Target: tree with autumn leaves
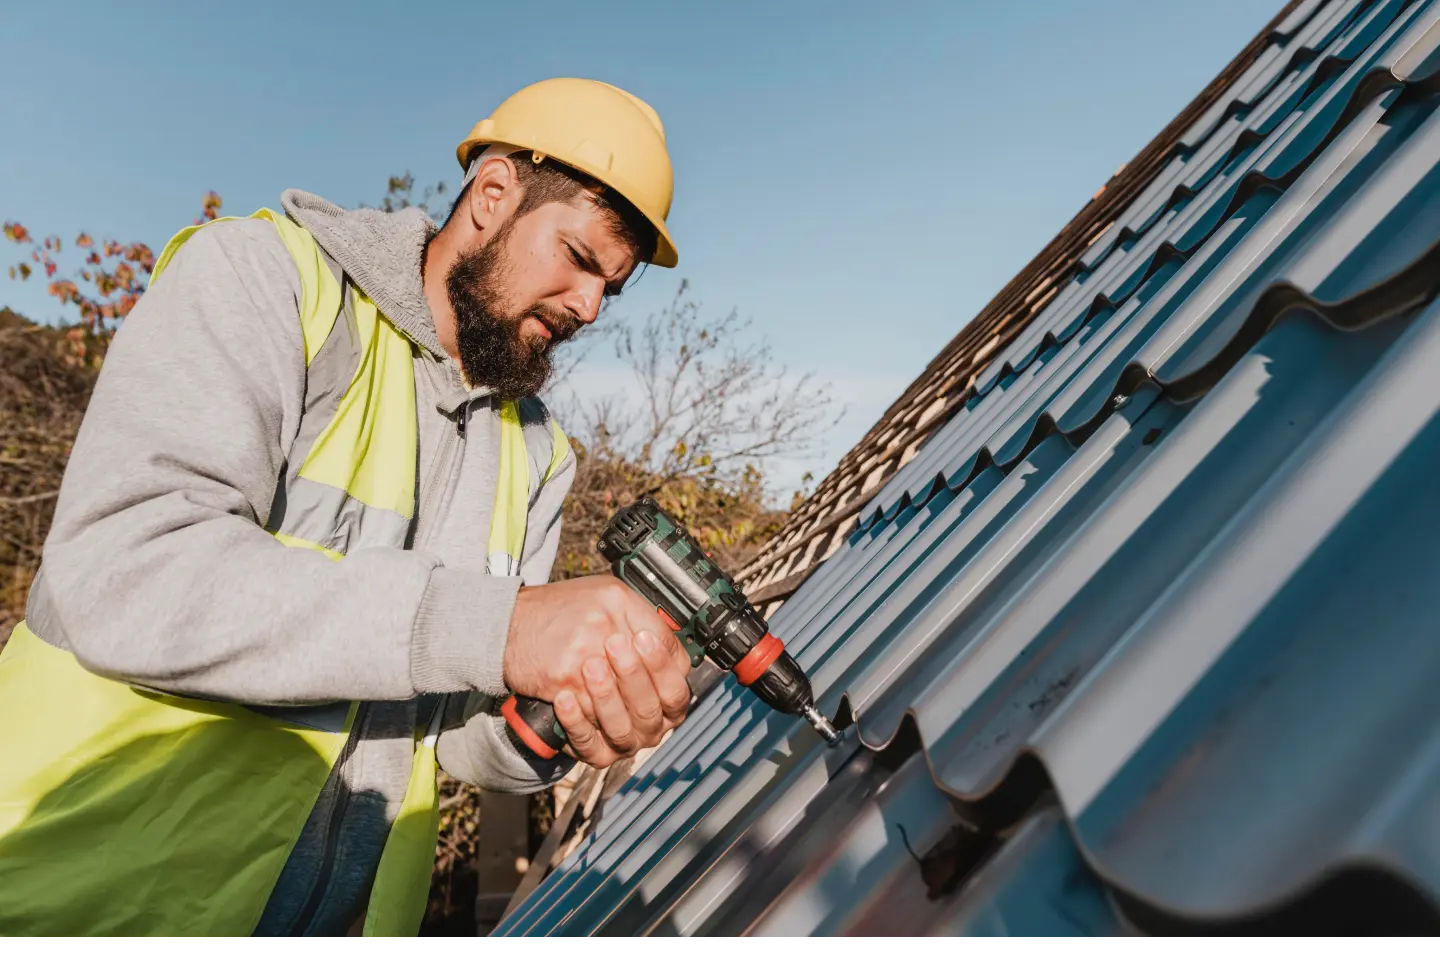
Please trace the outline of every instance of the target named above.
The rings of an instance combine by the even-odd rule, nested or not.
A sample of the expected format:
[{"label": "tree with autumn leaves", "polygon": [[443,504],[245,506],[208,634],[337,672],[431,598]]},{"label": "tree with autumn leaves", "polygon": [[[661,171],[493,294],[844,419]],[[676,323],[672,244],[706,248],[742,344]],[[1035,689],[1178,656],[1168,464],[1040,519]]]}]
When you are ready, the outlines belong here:
[{"label": "tree with autumn leaves", "polygon": [[[6,221],[3,225],[4,237],[13,243],[32,246],[28,259],[11,266],[8,271],[10,279],[29,280],[37,264],[48,281],[48,292],[65,306],[75,305],[79,310],[81,324],[94,333],[117,324],[129,313],[145,290],[155,262],[154,250],[144,243],[107,240],[98,245],[92,233],[81,232],[73,243],[81,256],[80,265],[62,274],[59,267],[64,245],[58,234],[37,239],[25,226],[17,222]],[[201,215],[193,223],[199,225],[219,217],[222,200],[218,194],[209,191],[203,199]]]}]

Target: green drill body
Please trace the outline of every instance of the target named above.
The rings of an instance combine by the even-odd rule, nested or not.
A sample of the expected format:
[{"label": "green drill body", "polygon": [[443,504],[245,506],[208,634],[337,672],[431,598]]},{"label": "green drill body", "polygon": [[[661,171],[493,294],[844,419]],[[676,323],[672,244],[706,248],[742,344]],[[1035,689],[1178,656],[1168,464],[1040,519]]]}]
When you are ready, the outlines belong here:
[{"label": "green drill body", "polygon": [[[642,503],[626,509],[637,520],[625,517],[626,511],[614,517],[596,546],[610,560],[612,573],[651,602],[671,627],[691,658],[692,667],[698,666],[716,645],[724,621],[750,606],[727,577],[704,553],[682,527],[657,508],[651,511]],[[764,634],[763,623],[759,634],[740,652],[741,657]]]},{"label": "green drill body", "polygon": [[[767,624],[724,571],[701,550],[697,542],[651,498],[646,497],[614,514],[597,543],[597,548],[610,563],[612,573],[649,602],[672,629],[696,667],[707,657],[723,670],[732,673],[771,707],[786,713],[803,716],[832,744],[838,739],[832,726],[815,708],[811,684],[801,668],[768,631]],[[514,719],[517,713],[551,750],[565,746],[565,732],[548,704],[524,698],[507,702],[506,718],[511,721],[513,738],[524,736]]]}]

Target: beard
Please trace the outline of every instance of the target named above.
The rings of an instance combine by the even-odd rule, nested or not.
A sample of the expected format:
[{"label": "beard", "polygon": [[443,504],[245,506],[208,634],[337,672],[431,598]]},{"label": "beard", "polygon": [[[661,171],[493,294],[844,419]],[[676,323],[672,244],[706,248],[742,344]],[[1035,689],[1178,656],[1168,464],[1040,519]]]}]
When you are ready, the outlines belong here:
[{"label": "beard", "polygon": [[[461,368],[472,386],[488,386],[503,400],[518,400],[537,394],[553,372],[552,350],[574,335],[581,323],[574,315],[538,303],[515,314],[505,313],[505,282],[511,268],[505,246],[514,224],[513,216],[484,246],[459,256],[446,275],[446,289],[457,324],[456,338]],[[549,341],[542,337],[527,338],[520,330],[526,317],[537,317],[552,333]]]}]

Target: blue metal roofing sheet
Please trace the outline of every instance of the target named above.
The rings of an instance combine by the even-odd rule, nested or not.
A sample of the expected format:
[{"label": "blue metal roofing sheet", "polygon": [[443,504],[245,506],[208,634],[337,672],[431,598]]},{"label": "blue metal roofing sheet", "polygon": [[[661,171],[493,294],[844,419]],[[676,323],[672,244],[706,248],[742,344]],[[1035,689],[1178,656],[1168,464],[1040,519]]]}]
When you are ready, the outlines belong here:
[{"label": "blue metal roofing sheet", "polygon": [[854,723],[839,749],[826,749],[803,722],[775,715],[733,682],[713,692],[608,804],[588,840],[500,926],[498,933],[1048,933],[1270,928],[1434,929],[1440,925],[1440,722],[1429,694],[1440,673],[1434,589],[1440,580],[1440,303],[1440,2],[1336,0],[1300,6],[1181,153],[1092,250],[1078,274],[977,383],[975,395],[866,508],[861,529],[792,596],[770,622],[811,673],[823,707]]}]

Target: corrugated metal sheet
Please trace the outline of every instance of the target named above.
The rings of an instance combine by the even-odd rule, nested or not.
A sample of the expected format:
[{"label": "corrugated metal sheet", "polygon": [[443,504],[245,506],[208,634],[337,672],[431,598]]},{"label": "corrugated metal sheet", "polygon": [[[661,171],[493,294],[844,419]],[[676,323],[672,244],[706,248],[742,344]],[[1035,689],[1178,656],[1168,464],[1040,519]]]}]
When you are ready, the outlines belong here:
[{"label": "corrugated metal sheet", "polygon": [[1086,268],[1082,258],[1148,188],[1148,205],[1163,203],[1155,177],[1180,154],[1188,153],[1200,135],[1233,109],[1249,108],[1293,56],[1308,56],[1318,41],[1289,43],[1304,28],[1316,39],[1325,21],[1311,18],[1319,0],[1292,0],[1152,139],[1100,187],[1080,210],[939,352],[807,498],[737,577],[746,583],[752,600],[768,614],[772,614],[807,577],[855,531],[859,511],[974,394],[975,377],[1018,336],[1071,280]]},{"label": "corrugated metal sheet", "polygon": [[1191,150],[1177,157],[1085,257],[1086,266],[980,379],[980,392],[865,509],[860,530],[771,619],[812,675],[824,707],[855,723],[838,749],[823,748],[805,724],[774,715],[732,683],[714,692],[609,803],[593,835],[500,927],[500,933],[1091,933],[1269,929],[1435,931],[1440,923],[1440,709],[1432,695],[1440,665],[1440,303],[1440,2],[1336,0],[1296,8],[1288,31],[1185,136]]}]

